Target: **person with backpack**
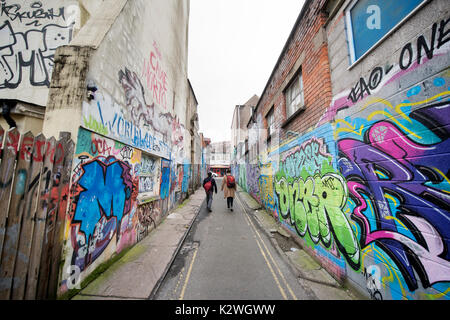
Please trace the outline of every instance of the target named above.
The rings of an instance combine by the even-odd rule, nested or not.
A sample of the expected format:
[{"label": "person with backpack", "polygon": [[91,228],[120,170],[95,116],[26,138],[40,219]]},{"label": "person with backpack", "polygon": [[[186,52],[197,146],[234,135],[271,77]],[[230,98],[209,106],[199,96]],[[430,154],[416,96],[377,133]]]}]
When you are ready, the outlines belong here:
[{"label": "person with backpack", "polygon": [[233,175],[231,175],[231,173],[230,169],[227,169],[225,177],[223,179],[221,189],[223,190],[224,194],[224,198],[228,199],[227,200],[227,207],[233,211],[233,200],[235,196],[236,186],[235,179]]},{"label": "person with backpack", "polygon": [[204,179],[203,183],[203,187],[205,190],[207,198],[207,208],[209,212],[212,212],[211,206],[212,208],[213,193],[215,189],[215,193],[217,194],[217,186],[215,181],[213,177],[212,176],[212,172],[208,172],[208,177]]}]

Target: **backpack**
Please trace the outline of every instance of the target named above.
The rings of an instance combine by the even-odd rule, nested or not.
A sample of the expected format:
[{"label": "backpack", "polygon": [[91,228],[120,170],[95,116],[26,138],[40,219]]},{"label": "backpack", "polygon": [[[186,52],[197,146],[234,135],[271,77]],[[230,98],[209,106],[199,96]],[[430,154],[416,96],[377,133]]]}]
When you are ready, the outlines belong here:
[{"label": "backpack", "polygon": [[210,192],[211,188],[212,190],[212,184],[211,180],[210,180],[206,182],[203,187],[204,187],[204,188],[207,193]]},{"label": "backpack", "polygon": [[227,176],[227,187],[230,188],[234,188],[235,186],[235,179],[232,175],[228,175],[230,176]]}]

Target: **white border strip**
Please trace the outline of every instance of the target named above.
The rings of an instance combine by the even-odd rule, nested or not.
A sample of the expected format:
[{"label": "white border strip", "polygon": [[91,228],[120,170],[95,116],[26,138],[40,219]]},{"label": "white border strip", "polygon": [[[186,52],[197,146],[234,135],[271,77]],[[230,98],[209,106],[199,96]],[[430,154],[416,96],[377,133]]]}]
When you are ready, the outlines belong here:
[{"label": "white border strip", "polygon": [[346,25],[348,41],[351,61],[351,65],[346,69],[349,70],[366,56],[395,31],[407,20],[427,3],[432,0],[424,0],[413,10],[397,24],[379,40],[371,47],[360,57],[356,61],[355,53],[352,24],[350,12],[351,10],[356,4],[360,0],[355,0],[345,9],[346,21]]}]

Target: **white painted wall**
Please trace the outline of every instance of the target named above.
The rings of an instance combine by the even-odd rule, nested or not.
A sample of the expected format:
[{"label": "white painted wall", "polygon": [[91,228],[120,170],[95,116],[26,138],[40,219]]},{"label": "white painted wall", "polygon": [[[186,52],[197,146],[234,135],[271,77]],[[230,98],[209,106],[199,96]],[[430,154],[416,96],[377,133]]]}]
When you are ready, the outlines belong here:
[{"label": "white painted wall", "polygon": [[[115,139],[142,149],[147,152],[166,158],[173,157],[180,163],[191,156],[189,152],[190,140],[186,142],[186,125],[185,112],[188,90],[186,83],[187,75],[187,44],[187,29],[189,1],[155,0],[148,1],[136,0],[128,2],[101,44],[91,58],[87,82],[94,85],[98,88],[95,101],[84,102],[82,126],[88,129],[96,131],[96,122],[105,126],[101,133]],[[140,134],[140,143],[135,139],[136,134]],[[151,119],[151,126],[144,125]],[[101,19],[101,15],[95,18]]]}]

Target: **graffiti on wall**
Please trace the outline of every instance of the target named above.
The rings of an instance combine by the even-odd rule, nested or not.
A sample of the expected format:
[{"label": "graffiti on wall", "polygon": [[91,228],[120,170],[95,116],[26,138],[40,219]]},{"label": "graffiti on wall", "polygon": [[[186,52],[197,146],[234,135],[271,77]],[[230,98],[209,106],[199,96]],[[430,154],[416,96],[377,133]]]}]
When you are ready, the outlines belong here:
[{"label": "graffiti on wall", "polygon": [[[34,1],[27,7],[23,4],[1,1],[1,15],[3,22],[0,26],[0,90],[5,88],[12,89],[18,88],[21,83],[25,85],[49,87],[54,63],[54,55],[57,48],[70,42],[72,38],[73,26],[79,10],[76,5],[55,8],[45,7],[41,1]],[[25,74],[29,74],[29,79],[24,79]],[[24,72],[27,68],[28,72]]]},{"label": "graffiti on wall", "polygon": [[160,166],[160,160],[157,158],[151,157],[143,154],[139,163],[136,164],[135,169],[135,174],[139,175],[139,193],[144,193],[152,196],[159,195],[159,188]]},{"label": "graffiti on wall", "polygon": [[124,108],[103,92],[96,92],[95,97],[92,101],[83,103],[83,126],[100,134],[108,136],[153,154],[169,159],[183,159],[185,155],[184,139],[185,129],[177,115],[173,116],[171,112],[163,112],[160,107],[155,102],[148,104],[145,95],[145,91],[141,81],[137,74],[127,68],[119,71],[118,76],[119,82],[123,91],[125,102]]},{"label": "graffiti on wall", "polygon": [[138,196],[141,191],[159,194],[160,160],[144,154],[139,150],[80,128],[79,133],[72,177],[71,198],[72,199],[69,214],[70,223],[67,228],[65,237],[70,240],[72,256],[69,260],[83,271],[103,254],[108,247],[108,252],[118,252],[142,239],[153,226],[157,225],[161,216],[161,208],[158,200],[139,205]]},{"label": "graffiti on wall", "polygon": [[[409,89],[403,93],[406,99],[397,104],[380,98],[369,100],[367,118],[361,118],[342,120],[337,124],[338,145],[340,153],[339,165],[342,173],[347,181],[349,192],[348,205],[356,222],[361,244],[365,248],[379,248],[384,260],[390,261],[401,274],[403,279],[399,283],[398,293],[406,295],[406,288],[412,292],[422,287],[427,289],[435,284],[450,282],[449,230],[450,202],[448,195],[450,189],[449,176],[450,168],[446,159],[446,151],[450,150],[450,112],[448,79],[448,70],[444,73]],[[350,129],[356,125],[360,128],[357,130]]]},{"label": "graffiti on wall", "polygon": [[246,164],[246,174],[247,192],[250,194],[259,202],[261,201],[259,189],[260,169],[259,164],[248,164],[250,163]]},{"label": "graffiti on wall", "polygon": [[347,187],[344,179],[334,168],[336,157],[335,149],[331,135],[332,130],[331,126],[327,125],[310,134],[292,141],[279,150],[273,151],[281,155],[279,167],[274,177],[274,190],[277,197],[278,209],[281,220],[292,226],[300,237],[305,238],[306,242],[313,247],[319,244],[328,249],[333,250],[335,245],[348,263],[358,268],[360,263],[360,251],[359,244],[345,213],[345,208],[347,197]]},{"label": "graffiti on wall", "polygon": [[[259,163],[259,192],[262,204],[276,216],[291,231],[298,234],[326,266],[344,274],[353,281],[367,290],[368,296],[373,299],[450,299],[450,234],[450,167],[447,159],[450,146],[450,71],[448,62],[450,17],[431,24],[427,30],[399,48],[393,62],[388,61],[356,79],[350,88],[334,96],[331,104],[312,132],[288,141],[282,141],[266,153],[262,152],[259,156],[268,158]],[[249,166],[241,163],[232,168],[240,185],[247,191],[251,190],[248,172]]]},{"label": "graffiti on wall", "polygon": [[190,171],[191,169],[191,165],[187,163],[186,163],[184,164],[183,165],[183,173],[182,180],[181,191],[185,193],[188,192],[190,175],[191,175]]},{"label": "graffiti on wall", "polygon": [[138,206],[137,211],[138,222],[137,231],[137,241],[141,240],[146,236],[147,236],[149,232],[152,228],[156,228],[158,220],[160,220],[161,212],[159,204],[159,201],[153,201],[148,203]]},{"label": "graffiti on wall", "polygon": [[271,162],[261,165],[261,174],[259,178],[259,187],[261,199],[261,203],[267,208],[276,214],[278,211],[276,205],[276,199],[275,194],[273,188],[273,176],[272,171],[273,173]]},{"label": "graffiti on wall", "polygon": [[318,123],[318,126],[334,119],[338,111],[356,107],[359,102],[366,98],[376,94],[382,90],[385,85],[396,81],[407,73],[416,70],[434,58],[447,55],[448,49],[448,43],[450,37],[448,37],[450,18],[447,18],[433,24],[431,29],[428,33],[420,35],[413,41],[409,42],[404,45],[396,58],[395,63],[388,63],[384,66],[375,66],[367,77],[361,77],[351,89],[338,94],[334,97],[331,105]]},{"label": "graffiti on wall", "polygon": [[119,240],[122,220],[124,216],[130,213],[132,204],[133,183],[131,172],[131,168],[128,164],[113,157],[99,157],[81,164],[81,175],[74,187],[75,191],[73,195],[76,203],[72,224],[72,241],[74,249],[74,264],[82,270],[88,265],[97,259],[115,235]]},{"label": "graffiti on wall", "polygon": [[450,108],[449,103],[450,94],[448,60],[449,40],[447,36],[450,17],[432,24],[427,31],[401,47],[395,64],[387,63],[384,67],[376,66],[367,80],[362,77],[352,89],[337,96],[331,106],[332,114],[325,115],[324,119],[341,111],[336,119],[335,138],[338,142],[340,171],[346,180],[349,193],[347,206],[353,221],[353,228],[358,236],[362,251],[361,271],[364,275],[369,296],[375,299],[430,299],[449,298],[450,271],[449,240],[450,215],[449,182],[450,168],[445,159],[449,149]]},{"label": "graffiti on wall", "polygon": [[171,178],[170,171],[171,173],[170,164],[171,162],[167,160],[163,159],[161,161],[161,168],[160,189],[160,196],[163,200],[169,197],[170,192],[170,176]]},{"label": "graffiti on wall", "polygon": [[167,98],[168,88],[168,79],[167,74],[164,70],[162,60],[162,55],[160,51],[156,42],[154,40],[153,45],[153,51],[152,49],[149,55],[149,58],[144,60],[142,75],[145,79],[146,88],[152,93],[153,100],[159,105],[166,109],[168,108]]}]

